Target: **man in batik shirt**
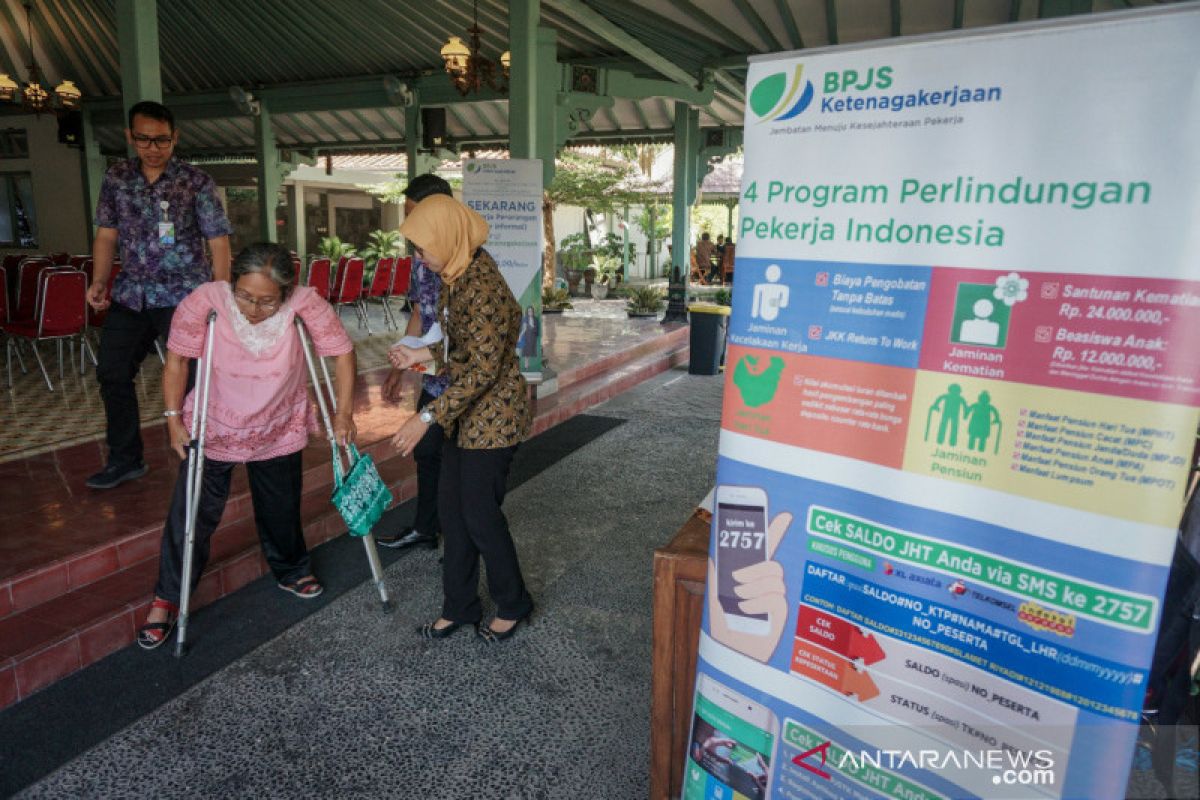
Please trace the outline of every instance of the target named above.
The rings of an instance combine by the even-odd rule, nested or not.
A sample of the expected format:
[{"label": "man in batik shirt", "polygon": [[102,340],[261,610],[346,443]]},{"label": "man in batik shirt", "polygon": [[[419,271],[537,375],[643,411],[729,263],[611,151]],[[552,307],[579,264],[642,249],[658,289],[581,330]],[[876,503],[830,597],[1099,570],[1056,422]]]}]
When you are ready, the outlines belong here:
[{"label": "man in batik shirt", "polygon": [[[108,169],[101,188],[94,221],[98,228],[93,248],[94,276],[87,293],[88,303],[98,311],[108,309],[101,338],[97,375],[105,407],[108,456],[106,468],[86,480],[89,488],[108,489],[146,474],[140,430],[140,415],[134,381],[143,359],[154,350],[155,340],[168,333],[175,308],[194,288],[211,280],[229,280],[231,257],[229,235],[232,231],[212,177],[172,156],[179,135],[169,108],[146,100],[131,107],[125,136],[137,155]],[[122,265],[108,297],[108,284],[118,246]],[[205,253],[206,241],[212,256],[211,265]]]}]

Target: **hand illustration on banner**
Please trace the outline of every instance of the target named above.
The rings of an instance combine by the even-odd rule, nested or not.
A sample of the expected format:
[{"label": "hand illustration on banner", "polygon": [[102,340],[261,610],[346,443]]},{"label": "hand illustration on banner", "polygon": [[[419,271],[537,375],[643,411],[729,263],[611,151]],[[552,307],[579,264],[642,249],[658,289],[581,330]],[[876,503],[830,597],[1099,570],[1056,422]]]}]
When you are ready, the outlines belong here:
[{"label": "hand illustration on banner", "polygon": [[[792,513],[782,512],[773,519],[768,527],[766,560],[735,571],[732,576],[736,583],[736,595],[741,598],[740,609],[745,614],[766,615],[767,621],[765,633],[738,632],[731,627],[716,591],[708,591],[708,605],[711,637],[720,643],[759,661],[766,663],[774,653],[786,624],[789,610],[783,566],[772,558],[793,519]],[[710,557],[708,561],[708,585],[715,588],[718,584],[716,561]]]}]

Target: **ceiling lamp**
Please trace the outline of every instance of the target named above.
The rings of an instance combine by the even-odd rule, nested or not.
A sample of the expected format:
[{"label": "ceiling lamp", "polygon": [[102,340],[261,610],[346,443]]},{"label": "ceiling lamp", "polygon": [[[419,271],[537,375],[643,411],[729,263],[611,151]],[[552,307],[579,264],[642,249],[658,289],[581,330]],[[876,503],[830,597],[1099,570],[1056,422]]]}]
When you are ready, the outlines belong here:
[{"label": "ceiling lamp", "polygon": [[499,92],[506,92],[511,60],[511,55],[507,50],[500,56],[499,63],[502,79],[496,78],[497,67],[496,63],[482,55],[478,22],[478,4],[476,0],[474,4],[474,24],[467,30],[469,45],[457,36],[451,36],[441,49],[440,54],[444,62],[446,71],[456,90],[464,97],[471,93],[486,87]]},{"label": "ceiling lamp", "polygon": [[42,84],[43,78],[35,57],[33,48],[31,19],[32,7],[30,2],[24,2],[26,15],[29,57],[28,80],[23,87],[7,74],[0,73],[0,101],[20,104],[23,108],[36,114],[51,111],[72,111],[79,108],[82,93],[71,80],[63,80],[54,90],[53,96]]}]

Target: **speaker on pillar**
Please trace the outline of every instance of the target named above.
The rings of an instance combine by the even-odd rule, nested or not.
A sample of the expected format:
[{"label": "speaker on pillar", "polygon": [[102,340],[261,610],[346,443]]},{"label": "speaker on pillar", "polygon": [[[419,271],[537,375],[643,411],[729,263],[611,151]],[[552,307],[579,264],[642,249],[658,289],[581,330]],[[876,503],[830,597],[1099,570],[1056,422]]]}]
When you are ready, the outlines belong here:
[{"label": "speaker on pillar", "polygon": [[81,111],[71,111],[61,114],[58,118],[58,124],[57,135],[59,143],[74,146],[81,146],[83,139],[83,124]]},{"label": "speaker on pillar", "polygon": [[430,150],[442,147],[446,140],[446,110],[442,107],[425,107],[421,109],[422,123],[422,147]]}]

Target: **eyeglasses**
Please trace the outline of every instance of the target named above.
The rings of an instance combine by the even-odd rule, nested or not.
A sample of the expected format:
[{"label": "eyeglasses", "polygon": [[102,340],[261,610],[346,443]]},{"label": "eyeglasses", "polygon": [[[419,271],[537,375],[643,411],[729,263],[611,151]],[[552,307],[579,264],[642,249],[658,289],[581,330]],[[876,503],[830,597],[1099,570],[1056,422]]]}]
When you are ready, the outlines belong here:
[{"label": "eyeglasses", "polygon": [[164,136],[152,137],[136,134],[132,134],[133,143],[139,148],[146,149],[152,147],[162,150],[170,147],[173,142],[173,136]]},{"label": "eyeglasses", "polygon": [[236,300],[248,306],[252,306],[267,312],[278,310],[282,302],[282,298],[276,298],[267,300],[259,299],[257,300],[241,292],[233,292],[234,296]]}]

